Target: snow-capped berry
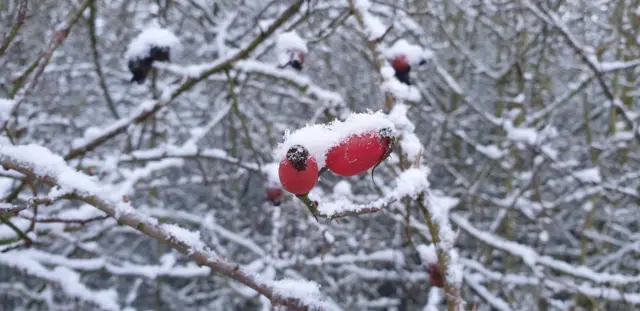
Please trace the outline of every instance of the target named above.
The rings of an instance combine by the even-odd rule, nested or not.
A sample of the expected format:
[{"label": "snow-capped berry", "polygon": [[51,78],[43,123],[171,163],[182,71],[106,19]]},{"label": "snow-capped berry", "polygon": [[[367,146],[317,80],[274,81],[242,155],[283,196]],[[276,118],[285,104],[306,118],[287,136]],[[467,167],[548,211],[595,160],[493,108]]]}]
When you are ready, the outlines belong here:
[{"label": "snow-capped berry", "polygon": [[270,202],[272,202],[275,206],[279,206],[283,200],[284,198],[284,191],[279,187],[269,187],[266,192],[267,198]]},{"label": "snow-capped berry", "polygon": [[298,195],[307,194],[315,185],[317,181],[319,169],[315,158],[311,156],[306,148],[300,145],[295,145],[288,150],[285,158],[280,162],[279,169],[279,179],[284,189],[291,193]]},{"label": "snow-capped berry", "polygon": [[410,69],[410,66],[408,58],[404,55],[403,55],[395,57],[392,61],[392,64],[393,68],[397,71],[405,71]]},{"label": "snow-capped berry", "polygon": [[391,148],[392,132],[388,129],[384,129],[380,131],[373,131],[361,134],[353,135],[349,137],[336,146],[332,147],[326,154],[326,167],[334,173],[341,176],[353,176],[364,172],[374,167],[388,156]]},{"label": "snow-capped berry", "polygon": [[407,85],[411,85],[410,75],[411,67],[409,63],[409,60],[405,55],[395,57],[392,61],[392,66],[395,71],[395,77],[401,82]]},{"label": "snow-capped berry", "polygon": [[440,265],[436,263],[432,263],[427,266],[427,271],[429,275],[429,281],[432,286],[440,287],[444,287],[444,282],[442,272],[442,270]]}]

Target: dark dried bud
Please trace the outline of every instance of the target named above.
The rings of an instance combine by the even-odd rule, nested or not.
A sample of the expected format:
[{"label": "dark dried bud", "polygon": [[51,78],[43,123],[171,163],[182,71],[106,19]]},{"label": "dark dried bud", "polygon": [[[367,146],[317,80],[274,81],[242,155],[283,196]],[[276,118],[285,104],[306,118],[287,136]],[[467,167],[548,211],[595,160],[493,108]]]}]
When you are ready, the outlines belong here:
[{"label": "dark dried bud", "polygon": [[291,164],[296,170],[301,171],[306,170],[307,166],[307,160],[309,156],[308,150],[304,147],[300,145],[295,145],[289,149],[286,156],[288,160]]},{"label": "dark dried bud", "polygon": [[291,66],[295,69],[299,71],[302,70],[302,64],[301,62],[297,60],[294,60],[291,62]]}]

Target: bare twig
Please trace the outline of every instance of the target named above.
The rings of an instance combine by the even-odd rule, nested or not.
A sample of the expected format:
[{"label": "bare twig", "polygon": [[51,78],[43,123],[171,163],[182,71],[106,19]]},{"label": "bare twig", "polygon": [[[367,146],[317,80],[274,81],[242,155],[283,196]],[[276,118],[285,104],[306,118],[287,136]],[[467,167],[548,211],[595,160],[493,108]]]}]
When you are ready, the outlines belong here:
[{"label": "bare twig", "polygon": [[11,43],[15,38],[18,34],[19,30],[24,23],[26,16],[28,0],[21,0],[18,7],[18,11],[15,22],[9,32],[8,35],[4,36],[3,42],[0,46],[0,57],[5,53]]}]

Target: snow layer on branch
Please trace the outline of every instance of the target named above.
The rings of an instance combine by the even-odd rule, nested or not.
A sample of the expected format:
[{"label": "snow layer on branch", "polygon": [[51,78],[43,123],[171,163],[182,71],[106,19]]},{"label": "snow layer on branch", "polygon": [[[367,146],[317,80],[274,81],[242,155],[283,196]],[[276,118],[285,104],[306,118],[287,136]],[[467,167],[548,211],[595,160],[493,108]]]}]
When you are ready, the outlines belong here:
[{"label": "snow layer on branch", "polygon": [[[418,89],[414,86],[410,86],[403,83],[398,80],[391,75],[391,77],[386,78],[380,87],[383,92],[391,93],[397,100],[403,100],[416,102],[421,100],[421,95]],[[382,68],[384,78],[386,72],[390,72],[384,68],[389,68],[393,70],[391,67],[387,66]]]},{"label": "snow layer on branch", "polygon": [[293,145],[301,145],[305,147],[311,155],[315,157],[319,167],[325,166],[325,155],[330,148],[337,145],[352,135],[365,133],[373,131],[378,131],[385,128],[390,128],[395,134],[395,126],[382,111],[374,112],[370,111],[365,113],[352,113],[343,121],[337,120],[327,124],[321,124],[309,125],[292,132],[286,131],[284,137],[284,141],[280,143],[274,152],[274,158],[278,161],[285,158],[287,152]]},{"label": "snow layer on branch", "polygon": [[136,59],[148,57],[152,47],[158,47],[169,48],[175,54],[176,51],[182,47],[180,41],[176,35],[168,29],[162,28],[156,25],[153,25],[146,28],[130,42],[125,53],[125,57],[128,59]]},{"label": "snow layer on branch", "polygon": [[0,146],[0,159],[7,157],[16,160],[18,165],[30,167],[37,176],[48,176],[56,178],[60,187],[70,192],[74,190],[80,191],[84,194],[93,194],[101,192],[101,187],[97,186],[93,178],[70,168],[62,157],[52,153],[49,149],[35,144],[12,146]]},{"label": "snow layer on branch", "polygon": [[573,172],[574,176],[584,183],[598,183],[602,182],[602,178],[600,173],[599,168],[595,167]]},{"label": "snow layer on branch", "polygon": [[297,51],[305,53],[308,53],[308,49],[305,41],[294,31],[285,32],[278,35],[276,44],[278,50],[282,52],[291,51]]},{"label": "snow layer on branch", "polygon": [[411,168],[406,170],[400,174],[396,180],[396,187],[392,194],[397,198],[401,198],[407,196],[415,198],[421,193],[428,190],[430,184],[428,180],[428,176],[430,172],[429,167],[423,166],[419,168]]},{"label": "snow layer on branch", "polygon": [[279,173],[279,162],[273,162],[262,166],[262,171],[265,175],[267,180],[267,187],[280,187],[281,183],[280,184]]},{"label": "snow layer on branch", "polygon": [[201,252],[207,249],[206,245],[202,242],[199,231],[191,231],[173,224],[164,224],[159,227],[167,234],[167,237],[174,240],[178,242],[182,242],[186,244],[191,248],[191,252],[197,251]]},{"label": "snow layer on branch", "polygon": [[403,152],[411,162],[418,160],[423,148],[422,143],[414,132],[415,126],[408,117],[408,111],[409,107],[403,103],[397,102],[389,113],[390,120],[395,124],[396,128],[401,134],[400,144]]},{"label": "snow layer on branch", "polygon": [[400,39],[387,49],[383,49],[383,54],[387,59],[392,59],[398,56],[406,56],[410,66],[418,65],[421,61],[425,61],[433,57],[433,53],[431,50],[423,48],[421,46],[410,43],[404,39]]},{"label": "snow layer on branch", "polygon": [[380,209],[385,207],[391,203],[407,196],[415,198],[421,193],[426,192],[429,188],[429,184],[428,177],[429,171],[428,167],[424,166],[419,168],[411,168],[401,173],[396,179],[396,184],[395,188],[382,198],[365,204],[361,204],[355,203],[345,197],[341,197],[332,201],[323,201],[323,197],[316,197],[312,191],[310,198],[319,202],[318,211],[330,217],[338,214],[350,212],[359,212],[366,209]]},{"label": "snow layer on branch", "polygon": [[0,98],[0,121],[4,122],[8,119],[15,103],[14,102],[14,101],[10,99]]},{"label": "snow layer on branch", "polygon": [[80,275],[76,272],[68,268],[59,266],[51,270],[48,269],[36,261],[25,256],[19,256],[13,253],[0,254],[0,263],[5,266],[8,266],[22,270],[27,274],[59,284],[64,292],[68,295],[89,302],[93,303],[105,310],[120,310],[117,300],[117,294],[115,290],[103,290],[95,291],[90,289],[80,282]]},{"label": "snow layer on branch", "polygon": [[361,15],[366,29],[365,30],[369,39],[372,40],[376,40],[380,38],[386,33],[387,27],[375,16],[369,12],[372,3],[368,0],[355,0],[354,3],[355,8],[359,11]]},{"label": "snow layer on branch", "polygon": [[302,303],[310,307],[328,311],[333,310],[340,310],[329,302],[324,299],[322,294],[320,291],[320,285],[317,283],[312,281],[289,279],[282,279],[279,280],[267,282],[267,285],[272,288],[273,292],[280,297],[296,299]]},{"label": "snow layer on branch", "polygon": [[426,245],[423,244],[416,246],[416,250],[417,250],[420,256],[421,260],[425,265],[438,263],[438,260],[436,250],[434,244]]}]

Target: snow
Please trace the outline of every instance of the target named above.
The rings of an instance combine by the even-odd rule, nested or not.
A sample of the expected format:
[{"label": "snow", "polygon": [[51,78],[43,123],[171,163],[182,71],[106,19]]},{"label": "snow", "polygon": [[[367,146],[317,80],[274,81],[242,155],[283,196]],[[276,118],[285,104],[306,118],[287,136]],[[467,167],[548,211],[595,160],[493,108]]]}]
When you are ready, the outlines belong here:
[{"label": "snow", "polygon": [[412,198],[416,198],[420,194],[425,191],[429,189],[430,184],[427,178],[430,172],[428,167],[423,166],[418,168],[411,168],[406,170],[400,174],[396,180],[397,186],[393,193],[396,198],[401,198],[407,196]]},{"label": "snow", "polygon": [[266,178],[266,186],[269,187],[280,187],[281,184],[279,178],[279,162],[273,162],[262,166],[262,172],[265,174]]},{"label": "snow", "polygon": [[334,196],[339,197],[347,197],[347,198],[353,195],[352,191],[352,187],[350,183],[348,181],[344,180],[340,180],[335,184],[333,188],[333,192]]},{"label": "snow", "polygon": [[411,168],[401,173],[395,180],[396,187],[384,196],[384,197],[365,204],[357,204],[344,197],[339,198],[331,201],[321,197],[316,198],[311,192],[312,199],[319,201],[318,210],[320,213],[330,217],[343,213],[350,212],[360,212],[366,209],[381,209],[389,204],[407,196],[415,198],[420,194],[428,190],[429,182],[427,178],[429,173],[428,167],[424,166],[423,167]]},{"label": "snow", "polygon": [[414,66],[418,65],[421,61],[425,61],[433,57],[433,52],[430,50],[422,48],[421,46],[409,43],[406,39],[399,39],[390,47],[382,51],[384,56],[389,59],[393,59],[398,56],[406,56],[410,66]]},{"label": "snow", "polygon": [[317,161],[319,168],[324,167],[325,163],[325,155],[329,149],[339,144],[344,140],[353,135],[376,131],[387,128],[391,129],[395,134],[395,126],[382,111],[373,112],[369,111],[365,113],[351,113],[344,121],[336,120],[328,124],[322,124],[308,125],[293,132],[285,131],[284,141],[278,145],[274,152],[274,159],[279,160],[284,159],[288,150],[295,145],[303,145]]},{"label": "snow", "polygon": [[535,145],[536,141],[538,137],[538,134],[535,128],[514,127],[511,122],[505,122],[503,127],[507,134],[507,138],[515,142],[519,142],[526,143],[530,145]]},{"label": "snow", "polygon": [[320,291],[320,286],[317,282],[302,280],[297,280],[288,278],[279,280],[266,282],[266,283],[273,291],[277,296],[296,299],[308,306],[322,310],[330,311],[331,310],[340,310],[324,299],[322,294]]},{"label": "snow", "polygon": [[68,166],[62,157],[52,153],[49,149],[35,144],[11,146],[0,146],[0,160],[5,161],[5,160],[14,161],[19,165],[23,166],[30,167],[37,176],[49,176],[57,178],[59,186],[69,192],[76,191],[80,191],[84,194],[95,193],[101,193],[101,188],[95,182],[93,178],[77,171]]},{"label": "snow", "polygon": [[276,51],[278,60],[278,64],[282,66],[288,63],[291,59],[291,52],[301,52],[305,54],[308,53],[307,43],[294,31],[280,33],[276,40]]},{"label": "snow", "polygon": [[382,83],[380,88],[383,92],[387,92],[392,94],[396,99],[409,101],[416,102],[420,101],[421,95],[418,89],[414,86],[410,86],[405,84],[394,78],[386,80]]},{"label": "snow", "polygon": [[5,121],[10,117],[10,115],[15,103],[14,101],[10,99],[0,98],[0,121],[4,122]]},{"label": "snow", "polygon": [[423,244],[419,244],[421,245],[416,246],[416,250],[417,250],[424,265],[433,264],[438,263],[438,260],[436,250],[434,244],[427,245]]},{"label": "snow", "polygon": [[369,40],[376,40],[382,37],[388,28],[376,17],[369,12],[372,3],[368,0],[354,0],[354,6],[359,12],[362,18],[364,25],[365,29],[364,30],[367,35]]},{"label": "snow", "polygon": [[138,59],[148,57],[152,47],[157,47],[170,48],[171,53],[176,54],[174,53],[182,47],[180,41],[174,33],[168,29],[162,28],[156,25],[152,25],[142,30],[140,34],[133,39],[128,46],[124,56],[128,59]]},{"label": "snow", "polygon": [[528,246],[504,239],[491,233],[482,231],[474,227],[468,220],[461,216],[453,213],[450,218],[462,229],[477,239],[493,247],[509,253],[520,258],[528,265],[533,267],[535,264],[539,264],[574,277],[581,278],[600,284],[608,283],[622,285],[640,282],[640,275],[609,274],[595,271],[585,266],[578,266],[547,256],[540,255],[532,248]]},{"label": "snow", "polygon": [[[338,93],[324,89],[313,83],[310,78],[291,68],[279,68],[275,65],[253,60],[242,60],[235,63],[234,68],[247,73],[257,73],[281,79],[287,80],[295,84],[298,88],[300,90],[323,102],[339,104],[343,104],[343,97]],[[284,63],[289,62],[289,54],[286,52],[286,61],[283,57]]]},{"label": "snow", "polygon": [[408,117],[408,112],[409,108],[405,103],[397,102],[389,113],[389,118],[394,124],[401,136],[400,140],[400,144],[402,151],[410,161],[418,160],[423,148],[421,141],[414,132],[415,126]]},{"label": "snow", "polygon": [[202,252],[207,249],[206,245],[202,242],[199,231],[191,231],[173,224],[163,224],[159,226],[166,234],[168,238],[172,239],[178,242],[183,242],[191,248],[190,252]]},{"label": "snow", "polygon": [[596,168],[591,168],[573,172],[574,177],[578,178],[582,183],[598,183],[602,182],[602,178],[600,173],[599,168],[595,167]]},{"label": "snow", "polygon": [[114,289],[104,290],[92,290],[80,282],[80,274],[66,267],[58,266],[51,270],[29,257],[23,256],[11,252],[9,253],[0,253],[0,264],[11,267],[24,271],[24,273],[59,284],[64,292],[68,295],[97,305],[105,310],[120,310],[117,300],[117,293]]},{"label": "snow", "polygon": [[506,152],[495,145],[481,145],[479,144],[474,146],[478,152],[479,152],[483,154],[489,158],[493,160],[497,160],[505,156]]},{"label": "snow", "polygon": [[305,53],[308,53],[307,43],[294,31],[284,32],[278,35],[276,43],[277,48],[281,51],[297,51]]},{"label": "snow", "polygon": [[333,244],[335,242],[335,238],[330,232],[326,231],[324,231],[323,235],[325,239],[325,241],[329,244]]}]

